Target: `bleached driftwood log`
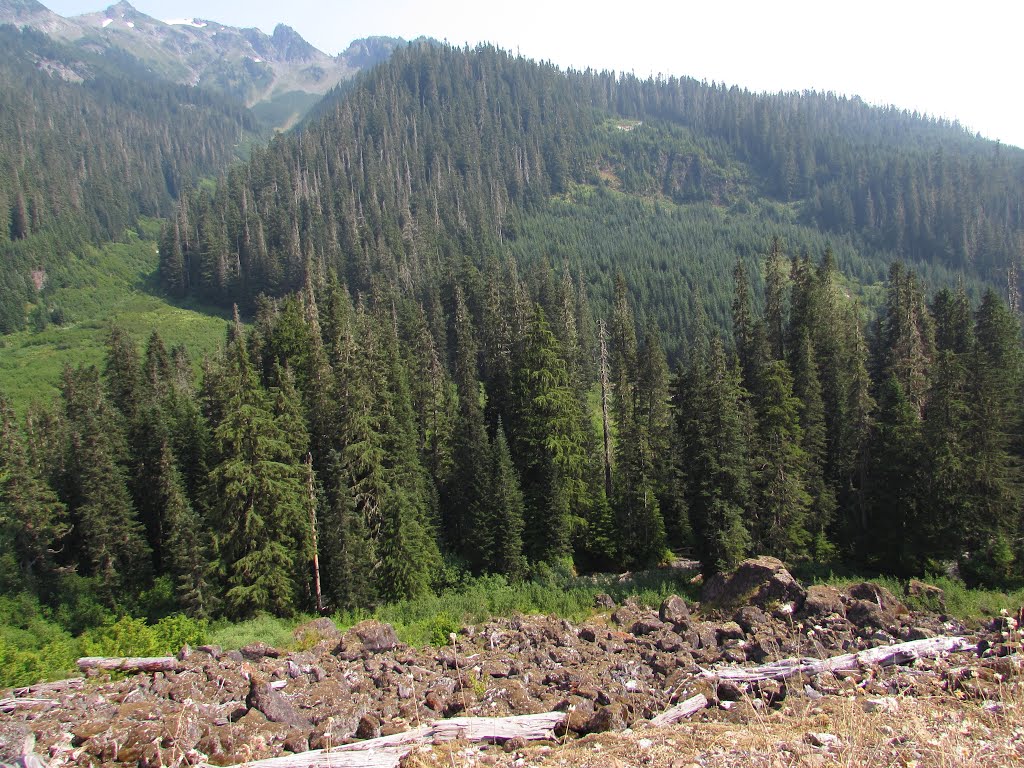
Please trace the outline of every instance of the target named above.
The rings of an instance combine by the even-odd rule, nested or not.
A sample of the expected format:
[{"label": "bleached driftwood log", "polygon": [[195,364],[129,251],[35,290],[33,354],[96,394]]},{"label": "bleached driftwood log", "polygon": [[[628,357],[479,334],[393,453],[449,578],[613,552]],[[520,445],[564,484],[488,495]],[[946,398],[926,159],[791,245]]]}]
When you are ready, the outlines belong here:
[{"label": "bleached driftwood log", "polygon": [[0,699],[0,713],[8,714],[20,708],[42,707],[49,708],[59,705],[58,701],[51,699],[20,697],[8,698]]},{"label": "bleached driftwood log", "polygon": [[84,657],[77,660],[77,665],[81,670],[86,671],[95,669],[107,671],[136,672],[149,672],[176,671],[181,667],[180,662],[174,657]]},{"label": "bleached driftwood log", "polygon": [[85,684],[84,678],[78,677],[45,683],[41,683],[25,687],[15,688],[13,692],[15,697],[22,697],[34,694],[48,692],[62,692],[70,690],[79,690],[83,688]]},{"label": "bleached driftwood log", "polygon": [[706,697],[702,694],[697,694],[651,719],[650,723],[654,726],[660,727],[670,725],[679,722],[684,719],[707,707],[708,701]]},{"label": "bleached driftwood log", "polygon": [[[329,750],[316,750],[294,755],[244,763],[247,768],[396,768],[401,758],[418,746],[422,745],[459,739],[471,742],[500,742],[516,737],[532,740],[553,738],[555,729],[567,718],[563,712],[549,712],[539,714],[496,718],[468,717],[440,720],[407,732],[343,745]],[[205,765],[200,768],[213,768]]]},{"label": "bleached driftwood log", "polygon": [[851,670],[863,667],[901,665],[920,658],[933,657],[942,653],[972,650],[977,647],[965,638],[942,636],[883,646],[855,653],[845,654],[825,659],[803,658],[790,658],[755,667],[723,667],[700,671],[704,677],[743,682],[753,682],[769,679],[782,679],[795,675],[805,675],[810,676],[842,670]]},{"label": "bleached driftwood log", "polygon": [[430,737],[435,741],[446,741],[459,739],[474,742],[503,742],[516,737],[532,740],[555,738],[554,730],[566,720],[566,714],[562,712],[550,712],[538,714],[497,718],[471,717],[452,718],[431,723]]}]

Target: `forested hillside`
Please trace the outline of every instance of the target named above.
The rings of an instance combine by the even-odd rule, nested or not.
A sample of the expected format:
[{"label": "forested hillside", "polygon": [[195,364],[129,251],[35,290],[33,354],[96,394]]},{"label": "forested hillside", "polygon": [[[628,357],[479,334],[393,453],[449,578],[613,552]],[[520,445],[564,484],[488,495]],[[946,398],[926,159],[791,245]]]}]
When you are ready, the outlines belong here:
[{"label": "forested hillside", "polygon": [[251,309],[258,294],[280,295],[301,285],[307,257],[318,271],[333,270],[355,291],[382,279],[417,294],[437,283],[463,257],[480,266],[490,253],[503,258],[510,247],[525,269],[543,260],[582,279],[606,309],[611,304],[613,272],[620,269],[647,316],[656,319],[673,344],[689,332],[692,314],[678,295],[704,291],[711,316],[724,325],[728,314],[727,275],[737,254],[750,261],[775,234],[783,234],[791,251],[819,253],[829,239],[843,273],[867,284],[880,281],[893,258],[908,260],[934,285],[950,284],[961,274],[976,294],[980,281],[1006,288],[1008,268],[1021,256],[1024,153],[971,137],[952,125],[822,94],[760,96],[686,80],[648,81],[611,73],[565,72],[486,47],[471,51],[424,45],[412,46],[319,108],[319,119],[299,133],[279,140],[235,172],[212,194],[196,194],[183,206],[164,246],[163,276],[171,291]]},{"label": "forested hillside", "polygon": [[27,592],[78,617],[95,608],[147,611],[159,600],[195,615],[240,617],[305,609],[355,610],[461,583],[468,574],[498,574],[510,581],[567,572],[645,567],[676,553],[693,553],[709,575],[754,552],[824,567],[855,567],[905,576],[953,570],[971,583],[1003,584],[1016,578],[1024,561],[1021,479],[1022,358],[1018,309],[1024,153],[970,137],[955,126],[815,94],[767,97],[681,80],[647,82],[608,73],[564,72],[495,50],[413,45],[329,99],[303,131],[277,138],[214,183],[188,190],[163,228],[159,275],[170,294],[238,308],[222,352],[204,360],[198,386],[187,349],[168,350],[156,331],[142,351],[115,324],[104,367],[66,368],[57,401],[33,406],[22,421],[0,406],[0,581],[7,592]]},{"label": "forested hillside", "polygon": [[23,326],[26,306],[50,280],[57,279],[62,263],[85,242],[116,239],[141,215],[169,216],[180,191],[225,168],[237,155],[241,141],[255,136],[256,121],[240,101],[156,79],[126,55],[92,56],[57,43],[37,32],[0,26],[0,42],[5,54],[0,60],[0,204],[7,225],[0,228],[0,330],[9,331]]}]

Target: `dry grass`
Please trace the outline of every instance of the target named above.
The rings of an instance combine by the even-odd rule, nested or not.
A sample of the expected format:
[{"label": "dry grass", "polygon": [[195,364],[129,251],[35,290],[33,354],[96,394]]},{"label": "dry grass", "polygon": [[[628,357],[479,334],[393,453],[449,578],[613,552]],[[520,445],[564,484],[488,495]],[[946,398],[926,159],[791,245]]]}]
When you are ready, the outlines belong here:
[{"label": "dry grass", "polygon": [[[895,697],[895,711],[866,711],[864,695],[836,695],[813,701],[802,697],[789,699],[781,709],[768,709],[750,700],[738,702],[731,711],[712,709],[681,725],[659,729],[641,727],[631,731],[591,735],[562,745],[555,743],[538,745],[507,753],[498,747],[482,747],[463,744],[440,745],[418,751],[402,761],[405,768],[445,768],[469,766],[577,768],[811,768],[891,766],[901,768],[999,768],[1024,765],[1024,682],[1003,685],[1001,701],[983,702],[947,695],[931,698]],[[819,734],[833,735],[839,740],[817,747],[814,742],[829,742]]]}]

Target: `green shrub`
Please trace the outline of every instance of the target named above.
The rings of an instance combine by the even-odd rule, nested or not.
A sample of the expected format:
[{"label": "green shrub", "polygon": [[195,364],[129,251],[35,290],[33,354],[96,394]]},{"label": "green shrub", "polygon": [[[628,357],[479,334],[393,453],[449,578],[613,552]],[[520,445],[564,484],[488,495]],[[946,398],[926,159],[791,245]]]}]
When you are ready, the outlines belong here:
[{"label": "green shrub", "polygon": [[294,642],[293,631],[298,624],[311,620],[311,616],[302,616],[291,619],[284,619],[262,614],[252,619],[238,623],[218,622],[207,633],[207,642],[220,646],[225,649],[238,649],[255,642],[264,642],[276,648],[290,648]]},{"label": "green shrub", "polygon": [[87,631],[81,638],[84,651],[88,656],[108,656],[112,657],[129,656],[154,656],[159,654],[160,649],[157,635],[153,627],[146,624],[145,620],[125,616],[113,623]]}]

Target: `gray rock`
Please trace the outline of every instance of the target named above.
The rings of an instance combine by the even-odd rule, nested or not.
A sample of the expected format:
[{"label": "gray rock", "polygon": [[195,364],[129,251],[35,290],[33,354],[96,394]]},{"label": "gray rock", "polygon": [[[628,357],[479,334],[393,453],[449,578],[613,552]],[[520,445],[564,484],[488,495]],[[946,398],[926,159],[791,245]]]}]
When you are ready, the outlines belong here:
[{"label": "gray rock", "polygon": [[677,595],[672,595],[665,599],[660,608],[659,615],[661,621],[675,625],[684,625],[688,623],[690,619],[690,611],[685,601]]},{"label": "gray rock", "polygon": [[782,603],[793,602],[798,609],[803,603],[806,592],[777,558],[760,557],[745,560],[730,574],[715,574],[705,585],[702,592],[702,602],[723,606],[755,605],[761,608]]},{"label": "gray rock", "polygon": [[378,653],[395,649],[398,644],[397,636],[392,625],[378,621],[368,620],[359,623],[351,630],[356,636],[365,651],[372,653]]},{"label": "gray rock", "polygon": [[243,657],[251,661],[258,661],[264,658],[278,658],[280,655],[280,651],[264,642],[260,641],[247,645],[239,650]]},{"label": "gray rock", "polygon": [[301,730],[309,730],[312,726],[306,719],[299,715],[289,701],[278,691],[273,689],[268,681],[254,676],[251,682],[249,694],[246,701],[247,706],[251,709],[255,709],[262,713],[268,721],[289,725]]},{"label": "gray rock", "polygon": [[809,586],[800,614],[809,618],[822,618],[832,615],[837,615],[845,618],[845,610],[839,590],[829,586],[820,585]]}]

